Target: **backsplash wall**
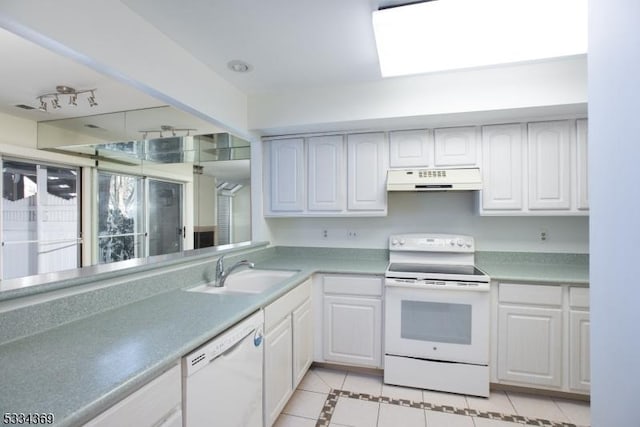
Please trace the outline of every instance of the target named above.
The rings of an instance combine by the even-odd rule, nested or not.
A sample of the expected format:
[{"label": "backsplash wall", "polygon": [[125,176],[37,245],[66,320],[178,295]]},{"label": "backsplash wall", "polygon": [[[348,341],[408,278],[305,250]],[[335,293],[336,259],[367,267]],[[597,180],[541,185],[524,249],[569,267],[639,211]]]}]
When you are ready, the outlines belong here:
[{"label": "backsplash wall", "polygon": [[[476,194],[472,192],[416,193],[388,193],[388,216],[369,218],[270,218],[266,220],[271,236],[270,241],[276,245],[326,247],[386,248],[388,235],[396,233],[423,232],[466,234],[474,237],[478,251],[551,252],[588,253],[589,242],[588,235],[589,217],[481,217],[476,212]],[[539,234],[544,230],[547,234],[547,241],[541,241]]]}]

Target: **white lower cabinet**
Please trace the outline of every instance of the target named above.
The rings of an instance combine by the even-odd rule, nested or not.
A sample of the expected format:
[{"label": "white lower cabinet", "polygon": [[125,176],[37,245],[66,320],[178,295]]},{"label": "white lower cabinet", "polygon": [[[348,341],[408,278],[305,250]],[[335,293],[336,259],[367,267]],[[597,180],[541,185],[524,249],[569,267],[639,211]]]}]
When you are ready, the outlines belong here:
[{"label": "white lower cabinet", "polygon": [[265,335],[264,364],[264,418],[267,426],[271,426],[284,407],[293,391],[293,374],[292,363],[293,357],[291,316],[287,315],[281,322]]},{"label": "white lower cabinet", "polygon": [[498,283],[496,319],[497,325],[492,329],[498,333],[494,342],[496,359],[491,366],[495,371],[494,382],[537,388],[551,389],[581,393],[589,393],[589,333],[588,288],[581,286]]},{"label": "white lower cabinet", "polygon": [[570,296],[569,327],[569,386],[573,391],[584,392],[590,392],[590,325],[588,289],[575,287],[569,288]]},{"label": "white lower cabinet", "polygon": [[382,368],[382,281],[381,277],[361,276],[339,276],[328,275],[322,276],[323,292],[323,312],[322,330],[323,361],[359,366]]},{"label": "white lower cabinet", "polygon": [[499,333],[500,339],[499,352],[498,379],[557,387],[561,386],[562,378],[561,374],[562,358],[562,317],[560,309],[517,306],[499,306]]},{"label": "white lower cabinet", "polygon": [[311,279],[292,290],[265,308],[264,386],[263,391],[264,420],[265,426],[270,427],[275,421],[308,369],[312,361],[313,347],[313,316],[311,300]]},{"label": "white lower cabinet", "polygon": [[84,425],[94,427],[131,426],[176,427],[182,427],[181,396],[181,373],[179,364],[122,400]]},{"label": "white lower cabinet", "polygon": [[311,299],[308,299],[292,313],[293,337],[293,382],[295,385],[299,384],[312,363],[313,357],[313,316]]}]

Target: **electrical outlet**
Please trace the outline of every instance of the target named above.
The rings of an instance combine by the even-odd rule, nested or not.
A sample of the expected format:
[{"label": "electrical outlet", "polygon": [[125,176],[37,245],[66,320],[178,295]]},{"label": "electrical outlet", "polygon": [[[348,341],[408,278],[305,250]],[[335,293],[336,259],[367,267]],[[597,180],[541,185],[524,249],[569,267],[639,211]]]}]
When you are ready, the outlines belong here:
[{"label": "electrical outlet", "polygon": [[357,237],[357,232],[352,230],[348,230],[347,233],[347,239],[351,240],[355,240]]},{"label": "electrical outlet", "polygon": [[321,234],[323,239],[326,240],[328,239],[328,231],[327,229],[323,229]]},{"label": "electrical outlet", "polygon": [[545,242],[549,239],[549,234],[548,230],[543,228],[544,229],[540,229],[539,236],[540,241]]}]

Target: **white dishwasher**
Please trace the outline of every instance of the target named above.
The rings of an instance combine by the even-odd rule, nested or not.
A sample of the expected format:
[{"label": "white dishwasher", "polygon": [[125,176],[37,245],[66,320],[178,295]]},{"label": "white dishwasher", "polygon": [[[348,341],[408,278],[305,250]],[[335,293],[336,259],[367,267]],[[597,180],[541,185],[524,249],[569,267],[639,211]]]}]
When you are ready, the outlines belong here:
[{"label": "white dishwasher", "polygon": [[232,327],[182,359],[183,391],[183,419],[185,427],[241,427],[262,426],[263,348],[263,333],[264,313],[260,310]]}]

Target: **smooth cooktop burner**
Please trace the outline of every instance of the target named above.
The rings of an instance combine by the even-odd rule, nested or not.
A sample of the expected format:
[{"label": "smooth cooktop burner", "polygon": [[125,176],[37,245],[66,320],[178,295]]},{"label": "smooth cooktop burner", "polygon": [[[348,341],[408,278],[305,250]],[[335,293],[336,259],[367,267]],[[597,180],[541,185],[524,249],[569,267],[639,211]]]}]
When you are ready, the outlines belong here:
[{"label": "smooth cooktop burner", "polygon": [[417,263],[391,263],[388,268],[387,273],[410,273],[433,274],[446,274],[457,275],[480,276],[486,276],[484,272],[481,271],[472,265],[437,265]]}]

